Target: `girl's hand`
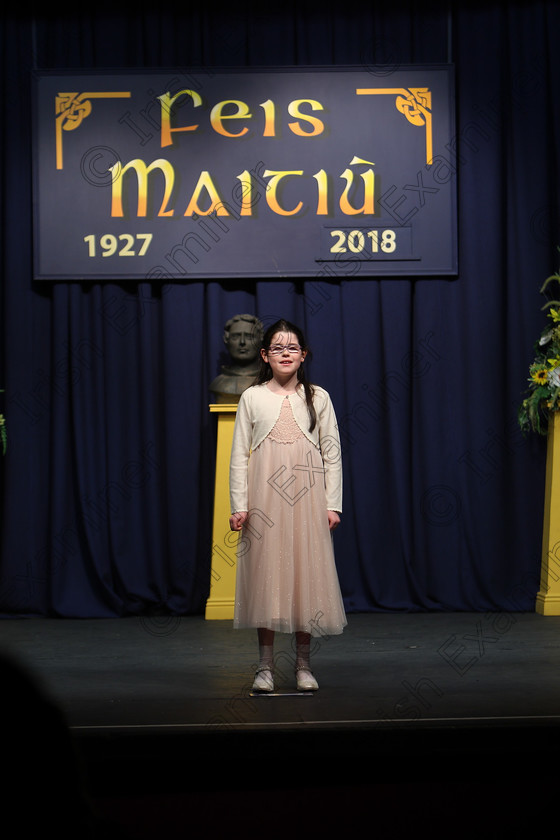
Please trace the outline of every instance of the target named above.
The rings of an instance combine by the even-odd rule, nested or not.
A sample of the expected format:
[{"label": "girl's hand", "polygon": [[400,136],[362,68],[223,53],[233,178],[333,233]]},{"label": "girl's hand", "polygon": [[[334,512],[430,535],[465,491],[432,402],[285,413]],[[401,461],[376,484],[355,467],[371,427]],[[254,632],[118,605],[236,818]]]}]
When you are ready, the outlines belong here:
[{"label": "girl's hand", "polygon": [[327,512],[330,532],[331,531],[335,530],[338,525],[339,525],[341,520],[339,515],[336,511],[328,510]]},{"label": "girl's hand", "polygon": [[240,531],[245,523],[248,517],[248,512],[238,512],[231,515],[229,519],[230,527],[231,531]]}]

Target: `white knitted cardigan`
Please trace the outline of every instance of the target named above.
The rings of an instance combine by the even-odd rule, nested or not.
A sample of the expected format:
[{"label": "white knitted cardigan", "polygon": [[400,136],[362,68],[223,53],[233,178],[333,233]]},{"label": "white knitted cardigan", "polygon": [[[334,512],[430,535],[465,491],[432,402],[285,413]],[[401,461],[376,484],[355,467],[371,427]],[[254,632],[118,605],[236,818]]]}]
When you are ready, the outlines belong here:
[{"label": "white knitted cardigan", "polygon": [[[248,510],[247,485],[247,470],[250,453],[259,446],[272,429],[278,418],[286,395],[273,393],[265,384],[249,387],[240,397],[235,421],[230,466],[230,497],[232,513]],[[313,402],[317,415],[317,422],[313,432],[309,431],[310,420],[303,386],[299,385],[296,393],[288,396],[297,425],[308,440],[321,453],[325,470],[325,481],[327,509],[342,513],[342,473],[341,448],[335,412],[329,394],[321,387],[313,385]]]}]

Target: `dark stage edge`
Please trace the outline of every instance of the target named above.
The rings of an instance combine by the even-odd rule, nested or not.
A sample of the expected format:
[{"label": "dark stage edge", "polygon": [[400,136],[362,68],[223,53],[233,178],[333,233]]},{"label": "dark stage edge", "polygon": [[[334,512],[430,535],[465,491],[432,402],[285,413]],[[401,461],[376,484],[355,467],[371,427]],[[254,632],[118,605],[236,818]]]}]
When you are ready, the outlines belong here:
[{"label": "dark stage edge", "polygon": [[[57,619],[5,619],[0,623],[1,651],[24,666],[63,715],[93,798],[120,837],[148,837],[165,825],[169,834],[182,826],[188,808],[191,829],[206,830],[209,819],[227,819],[230,828],[254,824],[250,809],[273,811],[281,793],[285,811],[309,831],[329,831],[338,820],[346,828],[347,813],[392,805],[374,824],[398,838],[418,828],[418,815],[427,815],[429,803],[453,822],[453,831],[431,830],[431,836],[501,836],[482,832],[473,817],[489,796],[500,827],[517,831],[525,818],[529,825],[546,798],[558,796],[560,732],[560,618],[529,613],[378,613],[350,615],[343,635],[316,639],[313,666],[321,689],[314,695],[295,696],[290,636],[277,636],[277,697],[250,697],[257,633],[233,630],[230,621],[207,621],[200,617],[162,617],[91,620]],[[272,821],[264,833],[269,838],[298,832]],[[326,813],[316,814],[319,802]]]}]

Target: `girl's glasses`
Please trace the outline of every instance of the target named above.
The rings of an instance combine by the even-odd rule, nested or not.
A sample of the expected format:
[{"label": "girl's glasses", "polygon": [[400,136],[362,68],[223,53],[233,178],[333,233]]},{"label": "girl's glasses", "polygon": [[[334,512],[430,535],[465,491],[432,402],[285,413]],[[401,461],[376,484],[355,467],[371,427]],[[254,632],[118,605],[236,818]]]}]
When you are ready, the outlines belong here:
[{"label": "girl's glasses", "polygon": [[300,352],[302,348],[301,349],[300,345],[291,344],[289,345],[273,345],[268,348],[268,353],[272,355],[278,355],[286,351],[292,354],[296,354]]}]

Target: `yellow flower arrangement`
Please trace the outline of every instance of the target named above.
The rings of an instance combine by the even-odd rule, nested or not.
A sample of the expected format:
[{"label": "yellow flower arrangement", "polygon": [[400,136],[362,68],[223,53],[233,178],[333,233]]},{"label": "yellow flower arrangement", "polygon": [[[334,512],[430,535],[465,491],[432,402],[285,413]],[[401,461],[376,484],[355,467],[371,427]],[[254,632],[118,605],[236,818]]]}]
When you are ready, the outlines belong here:
[{"label": "yellow flower arrangement", "polygon": [[[529,390],[519,409],[519,425],[524,432],[533,431],[543,435],[547,433],[550,414],[560,410],[560,307],[560,301],[554,300],[546,303],[542,308],[549,310],[547,316],[552,323],[547,325],[535,345],[535,358],[529,368]],[[552,281],[560,284],[560,273],[556,273],[547,278],[541,289],[542,294]]]}]

